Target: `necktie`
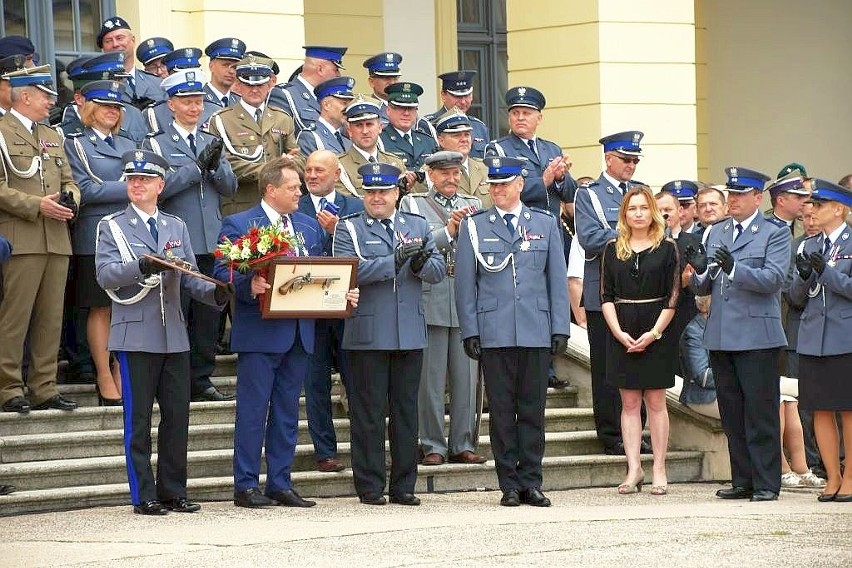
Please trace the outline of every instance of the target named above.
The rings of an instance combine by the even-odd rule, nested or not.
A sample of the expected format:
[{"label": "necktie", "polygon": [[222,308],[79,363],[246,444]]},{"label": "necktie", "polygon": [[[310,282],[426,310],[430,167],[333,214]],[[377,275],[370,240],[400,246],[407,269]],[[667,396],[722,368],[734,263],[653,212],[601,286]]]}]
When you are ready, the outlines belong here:
[{"label": "necktie", "polygon": [[627,185],[625,182],[621,182],[618,186],[623,196],[627,189]]},{"label": "necktie", "polygon": [[341,148],[345,150],[345,147],[342,135],[339,131],[335,131],[334,134]]},{"label": "necktie", "polygon": [[158,242],[158,230],[156,224],[156,219],[150,216],[147,222],[152,236],[155,242]]},{"label": "necktie", "polygon": [[531,139],[527,141],[527,143],[531,151],[534,155],[538,156],[536,149],[535,140]]},{"label": "necktie", "polygon": [[743,226],[741,224],[737,223],[735,226],[735,232],[733,240],[736,241],[737,239],[741,234],[743,230]]},{"label": "necktie", "polygon": [[286,231],[289,225],[289,220],[287,216],[282,215],[280,218],[280,222],[283,229]]},{"label": "necktie", "polygon": [[413,148],[413,145],[410,133],[405,133],[404,136],[405,141]]},{"label": "necktie", "polygon": [[194,155],[197,155],[197,151],[194,134],[189,133],[187,137],[188,143],[190,149]]},{"label": "necktie", "polygon": [[127,79],[127,82],[133,94],[133,97],[135,100],[136,96],[136,91],[135,80],[133,76],[129,76]]},{"label": "necktie", "polygon": [[223,96],[221,100],[223,106],[227,108],[229,105],[229,99],[227,96]]},{"label": "necktie", "polygon": [[30,129],[33,136],[37,143],[39,142],[38,136],[37,133],[37,124],[36,122],[32,122]]},{"label": "necktie", "polygon": [[104,140],[110,147],[114,149],[115,145],[113,137],[111,135],[107,135]]},{"label": "necktie", "polygon": [[324,210],[328,202],[328,201],[325,197],[321,197],[319,200],[319,209],[320,211]]},{"label": "necktie", "polygon": [[260,126],[262,118],[263,114],[261,110],[262,109],[256,109],[255,114],[255,119],[256,121]]},{"label": "necktie", "polygon": [[391,219],[384,219],[380,221],[384,226],[391,241],[392,243],[394,240],[394,236]]},{"label": "necktie", "polygon": [[509,232],[513,237],[515,234],[515,228],[513,223],[514,215],[510,213],[503,214],[503,217]]},{"label": "necktie", "polygon": [[371,156],[368,159],[370,163],[376,163],[377,161],[375,157]]},{"label": "necktie", "polygon": [[822,252],[823,256],[827,256],[828,255],[831,248],[831,243],[830,239],[828,237],[824,238],[823,250]]}]

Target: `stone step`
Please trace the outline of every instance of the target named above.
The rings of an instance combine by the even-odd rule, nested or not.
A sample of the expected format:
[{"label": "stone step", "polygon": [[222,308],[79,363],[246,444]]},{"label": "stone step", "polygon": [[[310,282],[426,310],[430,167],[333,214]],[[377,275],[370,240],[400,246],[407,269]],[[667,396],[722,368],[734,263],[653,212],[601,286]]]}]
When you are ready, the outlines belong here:
[{"label": "stone step", "polygon": [[[99,421],[104,427],[78,431],[59,431],[3,436],[0,440],[0,464],[53,460],[89,458],[109,456],[122,456],[124,452],[121,408],[90,408],[68,413],[60,411],[44,411],[43,414],[53,414],[59,423],[76,415],[91,415],[92,425]],[[192,424],[189,430],[189,451],[228,449],[233,447],[233,403],[199,403],[199,407],[210,407],[211,417],[222,407],[228,407],[232,415],[229,420],[213,422],[203,422]],[[563,432],[589,430],[594,428],[592,409],[553,408],[545,410],[546,428],[547,432]],[[339,442],[349,442],[349,419],[335,419],[334,424]],[[299,420],[298,444],[310,444],[307,421]],[[482,432],[487,434],[489,421],[487,413],[482,420]],[[153,444],[156,449],[157,427],[152,429]],[[159,422],[155,416],[154,425]]]},{"label": "stone step", "polygon": [[[123,455],[112,456],[25,462],[0,465],[0,478],[6,484],[14,485],[20,489],[39,490],[100,484],[117,484],[127,480],[126,463]],[[546,434],[545,457],[588,455],[601,452],[601,446],[594,431],[552,432]],[[187,457],[189,478],[222,477],[233,475],[233,450],[229,448],[210,450],[190,451]],[[292,468],[293,472],[309,472],[315,470],[315,459],[313,447],[310,443],[297,445]],[[348,468],[351,464],[351,447],[349,443],[339,443],[338,456]],[[493,460],[490,439],[483,435],[477,451]],[[447,464],[453,467],[461,467],[461,464]],[[152,461],[156,464],[156,454]],[[265,463],[261,469],[265,473]]]},{"label": "stone step", "polygon": [[[129,505],[129,492],[125,480],[118,483],[36,490],[22,490],[7,496],[0,496],[0,516],[47,511],[77,509],[96,506]],[[547,457],[543,461],[544,491],[576,488],[615,486],[623,481],[626,459],[622,456],[595,455]],[[482,465],[449,464],[418,468],[417,494],[428,500],[428,493],[437,492],[497,489],[498,485],[492,462]],[[291,475],[293,483],[303,497],[334,497],[355,495],[351,472],[347,469],[339,473],[295,472]],[[191,478],[188,482],[188,494],[191,499],[203,501],[230,501],[233,497],[233,480],[230,474],[218,477]],[[672,451],[667,456],[668,481],[672,483],[697,481],[700,477],[702,453],[697,451]],[[642,455],[643,467],[650,472],[653,457]],[[495,493],[495,505],[499,498],[499,493]],[[265,476],[261,476],[261,483],[265,482]]]}]

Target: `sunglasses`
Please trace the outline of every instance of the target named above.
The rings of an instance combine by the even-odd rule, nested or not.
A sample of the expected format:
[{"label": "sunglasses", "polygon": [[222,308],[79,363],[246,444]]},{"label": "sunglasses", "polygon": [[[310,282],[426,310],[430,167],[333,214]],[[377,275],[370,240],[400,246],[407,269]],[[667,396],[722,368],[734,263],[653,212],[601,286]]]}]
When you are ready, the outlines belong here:
[{"label": "sunglasses", "polygon": [[636,157],[622,157],[621,155],[615,154],[616,158],[617,157],[626,164],[628,163],[639,164],[640,162],[640,158]]}]

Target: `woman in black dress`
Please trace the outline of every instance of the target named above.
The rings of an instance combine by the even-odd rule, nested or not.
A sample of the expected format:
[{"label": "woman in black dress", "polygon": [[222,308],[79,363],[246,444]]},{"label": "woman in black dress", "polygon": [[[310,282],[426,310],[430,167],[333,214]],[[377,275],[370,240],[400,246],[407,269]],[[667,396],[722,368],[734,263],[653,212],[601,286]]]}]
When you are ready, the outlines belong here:
[{"label": "woman in black dress", "polygon": [[673,386],[678,363],[676,336],[663,333],[673,317],[680,287],[677,245],[664,235],[665,223],[651,192],[646,186],[638,186],[629,190],[622,201],[617,228],[618,237],[606,244],[601,265],[601,291],[602,311],[610,331],[607,346],[606,381],[619,388],[622,401],[621,426],[628,466],[626,481],[617,488],[620,495],[639,492],[645,477],[640,462],[640,448],[642,432],[641,407],[644,398],[647,410],[653,450],[653,481],[652,494],[663,495],[668,491],[665,463],[669,429],[665,389]]}]

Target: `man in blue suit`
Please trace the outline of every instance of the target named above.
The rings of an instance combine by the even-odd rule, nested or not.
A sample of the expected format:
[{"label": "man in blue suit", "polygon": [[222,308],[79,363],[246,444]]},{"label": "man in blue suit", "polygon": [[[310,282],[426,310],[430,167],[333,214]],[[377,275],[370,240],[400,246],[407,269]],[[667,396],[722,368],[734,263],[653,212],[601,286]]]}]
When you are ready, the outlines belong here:
[{"label": "man in blue suit", "polygon": [[[259,297],[270,289],[265,277],[257,272],[246,274],[234,271],[235,301],[231,333],[231,349],[238,354],[236,408],[233,461],[235,505],[252,508],[275,504],[294,507],[311,507],[315,502],[302,499],[291,486],[291,469],[298,432],[299,396],[314,346],[315,321],[311,319],[262,319],[259,307]],[[259,175],[262,195],[259,205],[223,219],[222,236],[234,241],[253,227],[280,223],[288,233],[300,238],[303,244],[294,250],[296,256],[321,256],[324,249],[326,237],[316,220],[297,211],[301,185],[298,173],[289,159],[280,157],[265,164]],[[265,442],[267,473],[265,495],[259,491],[260,459]],[[232,276],[229,267],[220,263],[213,270],[219,279],[226,280]]]},{"label": "man in blue suit", "polygon": [[568,157],[563,157],[561,149],[558,145],[537,136],[536,131],[543,117],[541,112],[545,107],[546,99],[540,91],[531,87],[520,86],[510,89],[506,94],[505,98],[508,109],[510,132],[507,136],[491,142],[486,147],[485,156],[506,156],[522,159],[527,173],[524,183],[521,200],[526,206],[549,210],[557,220],[561,213],[561,202],[572,203],[577,186],[569,171],[572,163]]},{"label": "man in blue suit", "polygon": [[733,488],[717,490],[717,497],[724,499],[776,500],[780,490],[781,472],[779,404],[780,400],[778,362],[780,348],[786,345],[786,338],[781,324],[780,291],[786,277],[790,260],[791,231],[785,226],[780,227],[765,218],[759,211],[764,186],[769,177],[752,169],[727,167],[728,209],[731,216],[714,224],[705,232],[703,247],[686,249],[687,260],[696,271],[692,278],[698,294],[712,294],[711,308],[704,335],[704,344],[710,352],[722,424],[728,439]]},{"label": "man in blue suit", "polygon": [[334,238],[334,256],[359,258],[358,280],[364,294],[357,309],[346,323],[343,341],[351,373],[349,388],[352,435],[352,465],[356,490],[362,503],[372,505],[387,504],[383,494],[386,483],[385,450],[385,417],[389,414],[391,465],[389,493],[391,503],[413,506],[420,505],[420,500],[413,494],[417,475],[417,404],[423,354],[427,341],[427,328],[421,298],[423,281],[435,285],[447,275],[443,257],[436,247],[427,222],[422,216],[396,210],[399,192],[396,184],[402,170],[388,163],[366,163],[357,169],[362,178],[365,211],[342,219],[337,225]]},{"label": "man in blue suit", "polygon": [[544,448],[544,416],[550,356],[565,351],[570,330],[566,269],[560,226],[557,220],[545,210],[530,208],[522,203],[524,161],[516,158],[486,158],[493,207],[481,211],[462,221],[458,238],[455,273],[455,298],[464,349],[470,358],[479,360],[482,366],[491,419],[490,434],[499,484],[503,494],[501,506],[518,506],[522,503],[539,507],[548,507],[552,503],[541,491]]},{"label": "man in blue suit", "polygon": [[[344,386],[347,386],[349,376],[348,365],[342,345],[345,319],[317,319],[314,354],[304,385],[309,432],[314,446],[317,471],[323,472],[343,471],[344,465],[337,457],[337,441],[334,429],[331,405],[331,370],[333,362],[340,373]],[[323,255],[332,256],[332,235],[340,218],[363,211],[363,201],[353,196],[345,196],[333,190],[340,175],[340,166],[336,155],[328,150],[317,150],[308,156],[305,168],[305,184],[310,192],[299,199],[299,211],[310,217],[315,218],[328,237]]]}]

